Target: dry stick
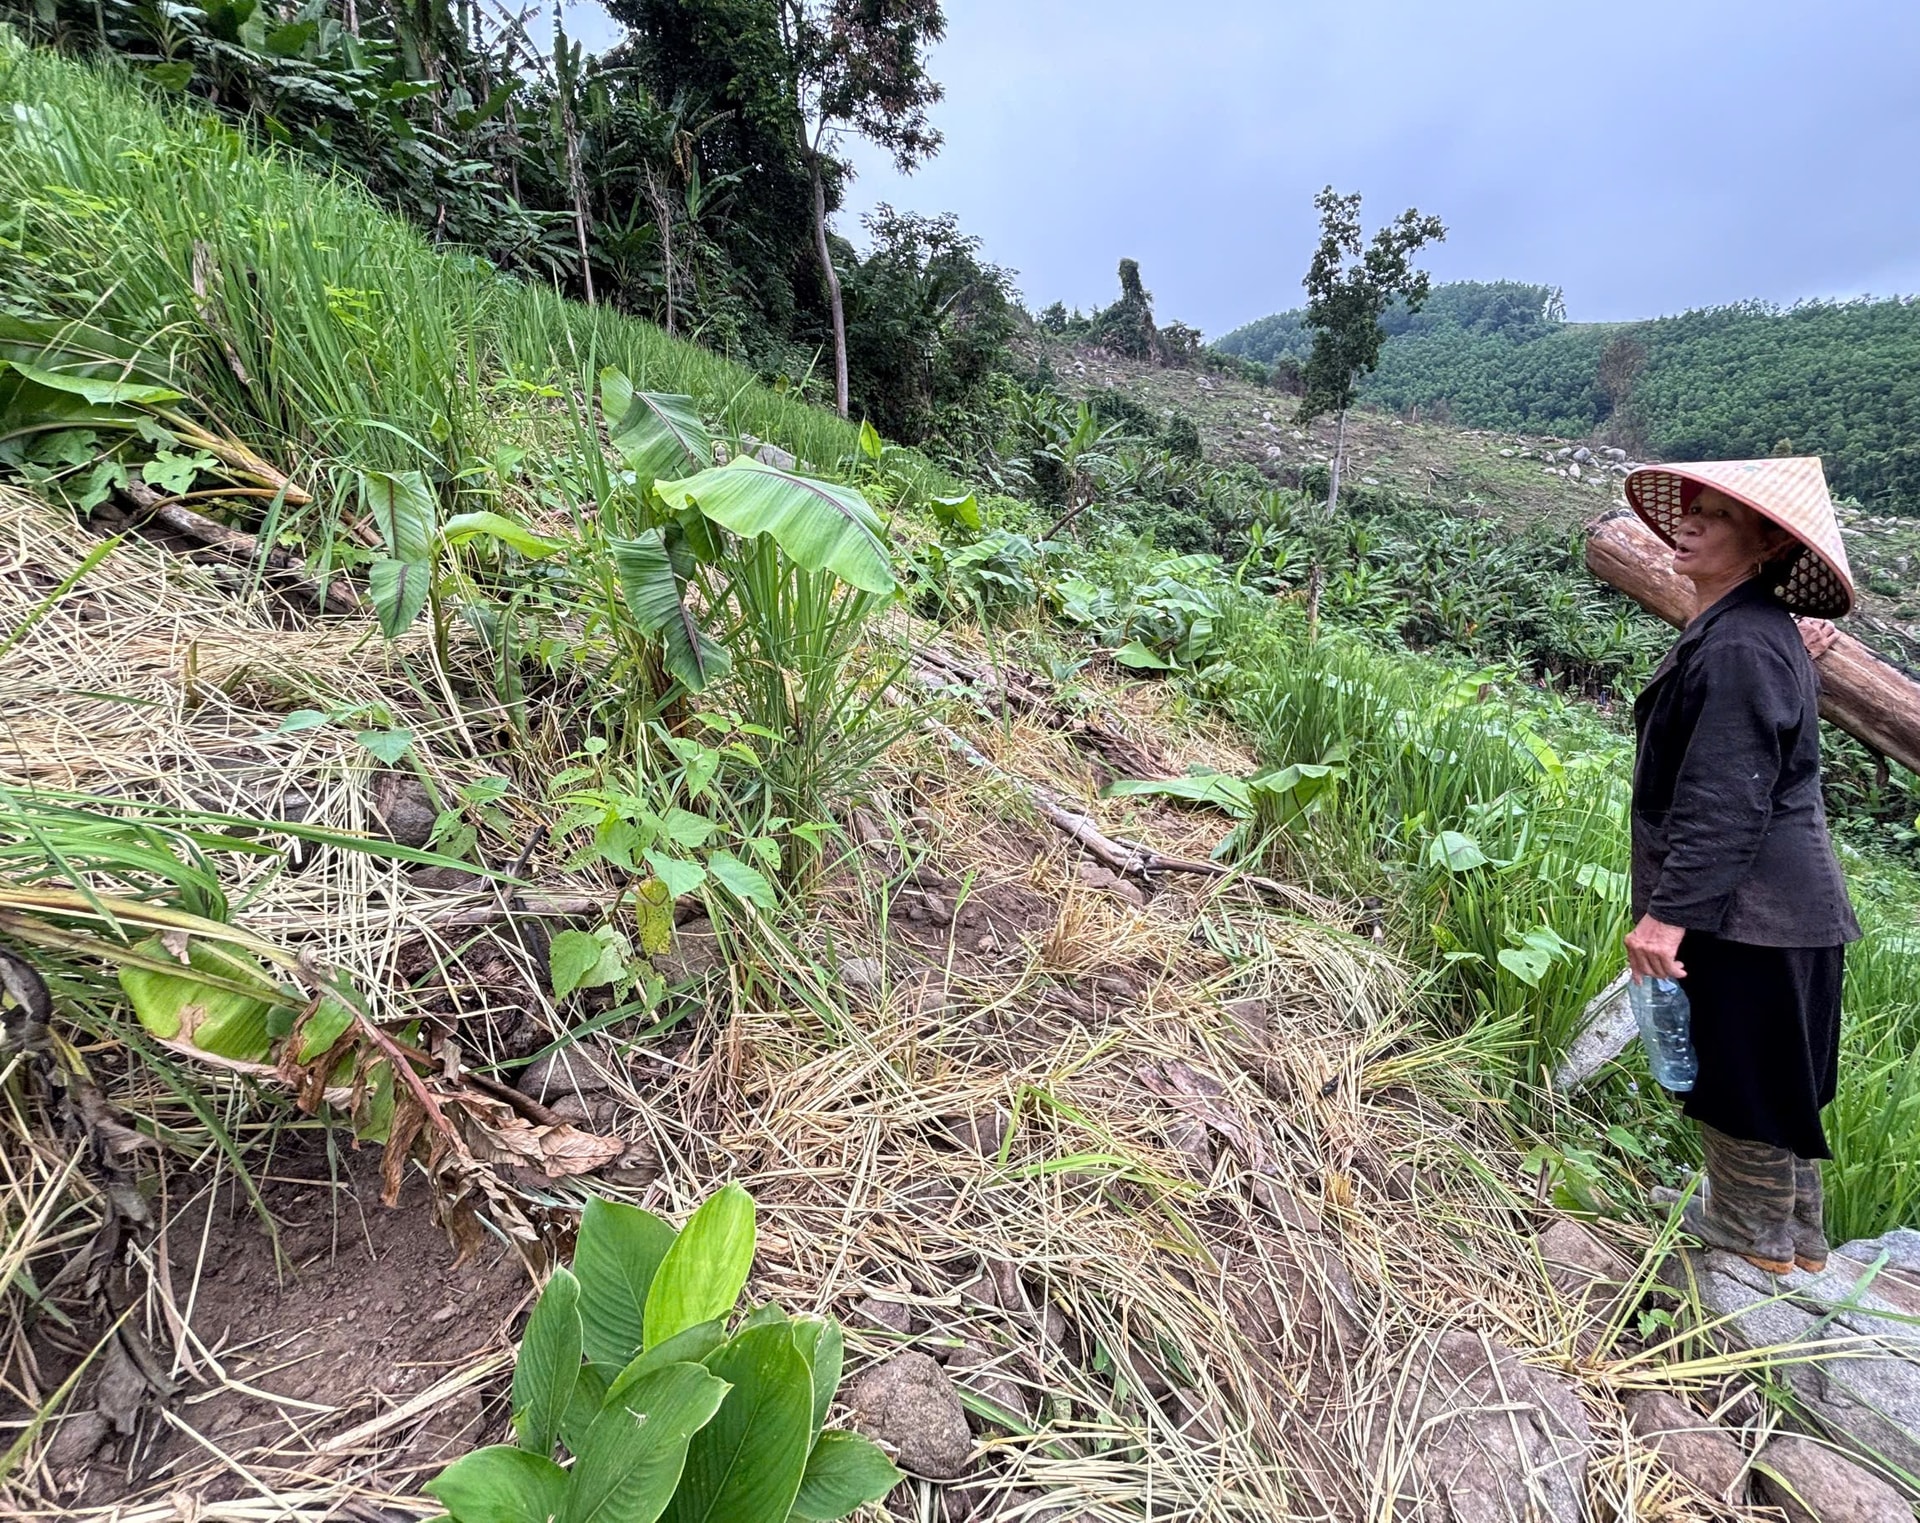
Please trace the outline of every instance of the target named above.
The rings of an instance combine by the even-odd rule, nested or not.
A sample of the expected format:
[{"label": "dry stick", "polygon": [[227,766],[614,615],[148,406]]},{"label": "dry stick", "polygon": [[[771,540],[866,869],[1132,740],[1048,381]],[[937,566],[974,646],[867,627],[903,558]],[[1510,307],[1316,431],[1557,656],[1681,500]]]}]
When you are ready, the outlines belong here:
[{"label": "dry stick", "polygon": [[[219,523],[162,494],[143,482],[129,482],[121,491],[145,516],[203,545],[245,562],[261,557],[263,550],[257,537]],[[285,574],[292,589],[325,611],[352,613],[363,611],[359,595],[344,578],[334,579],[324,590],[311,577],[303,561],[283,549],[265,550],[266,565]]]},{"label": "dry stick", "polygon": [[953,751],[971,764],[1007,782],[1026,797],[1043,819],[1072,839],[1116,873],[1131,876],[1151,885],[1154,874],[1177,873],[1235,879],[1297,909],[1311,910],[1311,896],[1279,881],[1211,862],[1166,855],[1140,843],[1110,837],[1086,814],[1067,808],[1050,791],[996,764],[951,728],[931,718],[923,718],[921,726],[945,741]]},{"label": "dry stick", "polygon": [[[1830,649],[1815,664],[1820,677],[1820,713],[1876,751],[1920,772],[1920,685],[1851,636],[1839,633]],[[1675,627],[1684,626],[1694,613],[1693,585],[1670,568],[1670,549],[1628,509],[1621,507],[1587,524],[1586,563],[1593,573]]]}]

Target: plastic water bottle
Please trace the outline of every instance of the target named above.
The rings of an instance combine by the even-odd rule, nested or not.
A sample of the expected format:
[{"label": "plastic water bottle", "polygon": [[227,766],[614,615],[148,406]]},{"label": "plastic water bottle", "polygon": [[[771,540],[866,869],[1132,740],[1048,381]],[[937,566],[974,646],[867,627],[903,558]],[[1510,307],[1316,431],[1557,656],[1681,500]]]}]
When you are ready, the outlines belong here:
[{"label": "plastic water bottle", "polygon": [[1683,1093],[1692,1090],[1698,1073],[1698,1060],[1691,1038],[1690,1002],[1676,981],[1665,978],[1643,978],[1635,974],[1629,981],[1629,1000],[1654,1080],[1669,1091]]}]

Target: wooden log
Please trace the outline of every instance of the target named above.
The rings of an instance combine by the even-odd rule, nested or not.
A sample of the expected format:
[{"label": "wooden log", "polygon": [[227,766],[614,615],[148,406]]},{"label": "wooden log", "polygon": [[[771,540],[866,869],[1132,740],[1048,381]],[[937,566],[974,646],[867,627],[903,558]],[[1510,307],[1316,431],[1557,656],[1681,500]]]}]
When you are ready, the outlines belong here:
[{"label": "wooden log", "polygon": [[[1920,773],[1920,684],[1843,630],[1816,664],[1821,684],[1821,716],[1884,756]],[[1670,568],[1671,551],[1630,509],[1618,508],[1587,524],[1586,562],[1590,571],[1675,627],[1684,627],[1694,612],[1693,584]]]},{"label": "wooden log", "polygon": [[[263,548],[256,536],[225,526],[160,493],[143,482],[134,481],[122,488],[123,495],[146,518],[244,565],[261,559]],[[297,594],[324,612],[361,614],[366,609],[352,583],[344,576],[333,578],[323,589],[301,559],[281,547],[264,551],[265,565],[272,581]]]}]

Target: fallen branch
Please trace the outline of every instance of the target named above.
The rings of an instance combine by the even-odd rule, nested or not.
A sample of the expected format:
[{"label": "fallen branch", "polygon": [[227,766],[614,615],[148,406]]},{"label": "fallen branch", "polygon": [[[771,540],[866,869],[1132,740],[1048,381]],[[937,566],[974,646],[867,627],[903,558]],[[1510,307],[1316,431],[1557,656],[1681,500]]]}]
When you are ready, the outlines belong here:
[{"label": "fallen branch", "polygon": [[1017,711],[1065,735],[1074,744],[1097,755],[1121,776],[1153,778],[1169,774],[1169,761],[1154,749],[1100,720],[1066,713],[1052,696],[1036,689],[1032,678],[998,667],[986,671],[937,646],[915,653],[915,678],[930,687],[960,685],[983,697],[988,709],[1004,714]]},{"label": "fallen branch", "polygon": [[[1850,635],[1838,633],[1832,646],[1816,663],[1821,685],[1820,711],[1822,716],[1876,751],[1920,772],[1920,685]],[[1682,628],[1694,614],[1693,585],[1670,568],[1670,549],[1628,509],[1620,508],[1596,519],[1587,525],[1586,563],[1594,574],[1670,624]]]},{"label": "fallen branch", "polygon": [[972,765],[1004,781],[1020,792],[1049,824],[1077,842],[1110,870],[1154,888],[1162,874],[1189,874],[1236,881],[1303,913],[1324,916],[1327,906],[1310,893],[1276,880],[1217,863],[1167,855],[1143,844],[1107,835],[1090,816],[1067,806],[1050,791],[996,764],[950,727],[928,718],[921,724]]},{"label": "fallen branch", "polygon": [[143,516],[200,544],[244,563],[260,562],[278,574],[275,582],[329,613],[359,613],[365,610],[359,595],[345,577],[333,578],[323,589],[302,560],[281,547],[264,549],[256,536],[228,527],[187,507],[177,499],[167,497],[143,482],[130,482],[120,490]]}]

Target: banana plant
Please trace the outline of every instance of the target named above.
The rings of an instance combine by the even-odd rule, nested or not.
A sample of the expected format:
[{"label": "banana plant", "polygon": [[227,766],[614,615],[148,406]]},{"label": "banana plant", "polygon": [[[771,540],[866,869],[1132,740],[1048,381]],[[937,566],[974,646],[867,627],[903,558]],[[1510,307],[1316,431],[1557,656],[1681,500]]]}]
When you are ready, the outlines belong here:
[{"label": "banana plant", "polygon": [[[518,1353],[510,1394],[516,1444],[484,1447],[456,1461],[425,1487],[458,1523],[756,1523],[829,1523],[890,1492],[902,1476],[882,1450],[859,1434],[824,1427],[843,1370],[843,1335],[831,1318],[792,1317],[770,1302],[734,1320],[755,1248],[755,1203],[737,1184],[709,1196],[680,1231],[646,1210],[594,1198],[583,1212],[572,1269],[556,1269],[533,1311]],[[570,1467],[555,1462],[557,1448],[572,1456]]]}]

